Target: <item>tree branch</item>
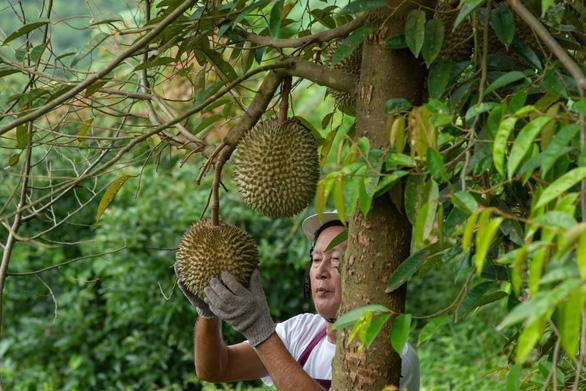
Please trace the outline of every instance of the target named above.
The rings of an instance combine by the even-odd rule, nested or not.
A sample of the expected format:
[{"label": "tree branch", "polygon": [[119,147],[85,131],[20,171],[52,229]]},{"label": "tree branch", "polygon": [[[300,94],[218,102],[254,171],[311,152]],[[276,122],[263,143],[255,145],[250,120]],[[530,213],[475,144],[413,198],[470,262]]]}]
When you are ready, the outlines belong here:
[{"label": "tree branch", "polygon": [[357,76],[335,69],[331,69],[321,65],[305,60],[291,57],[284,60],[289,63],[289,66],[278,71],[280,73],[286,75],[300,77],[310,80],[320,85],[332,88],[341,91],[352,92],[356,87],[358,80]]},{"label": "tree branch", "polygon": [[76,95],[87,88],[110,72],[126,59],[131,56],[138,50],[145,46],[170,24],[181,15],[197,1],[195,0],[186,0],[166,17],[152,30],[116,58],[106,67],[99,72],[90,77],[75,87],[34,111],[15,120],[0,128],[0,135],[1,135],[22,124],[33,120],[47,113]]},{"label": "tree branch", "polygon": [[26,151],[25,162],[22,171],[22,185],[20,193],[19,200],[17,207],[21,212],[15,215],[4,249],[0,266],[0,335],[2,330],[3,292],[8,266],[16,239],[15,234],[17,233],[22,221],[22,208],[26,201],[26,196],[28,189],[28,183],[31,165],[32,145],[32,122],[29,122],[27,130],[27,137],[28,143]]},{"label": "tree branch", "polygon": [[299,38],[289,39],[280,39],[257,35],[246,31],[240,28],[236,28],[235,31],[245,39],[255,44],[262,46],[268,46],[276,48],[294,48],[306,46],[310,44],[330,41],[336,38],[344,37],[364,24],[366,19],[366,15],[359,17],[348,23],[332,29],[307,36]]},{"label": "tree branch", "polygon": [[518,0],[506,0],[511,7],[539,37],[544,43],[560,61],[570,73],[574,79],[578,88],[582,96],[586,90],[586,78],[581,69],[570,56],[553,37],[542,23]]}]

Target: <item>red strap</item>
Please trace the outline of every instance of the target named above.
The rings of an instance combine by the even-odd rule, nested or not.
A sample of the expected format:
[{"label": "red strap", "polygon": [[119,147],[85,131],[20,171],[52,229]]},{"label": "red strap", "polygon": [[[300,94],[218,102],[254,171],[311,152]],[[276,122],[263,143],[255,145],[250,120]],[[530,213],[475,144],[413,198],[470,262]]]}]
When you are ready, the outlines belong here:
[{"label": "red strap", "polygon": [[317,345],[323,338],[327,333],[327,327],[324,327],[311,341],[301,355],[298,360],[297,360],[301,367],[303,367],[307,361],[308,358],[313,350]]}]

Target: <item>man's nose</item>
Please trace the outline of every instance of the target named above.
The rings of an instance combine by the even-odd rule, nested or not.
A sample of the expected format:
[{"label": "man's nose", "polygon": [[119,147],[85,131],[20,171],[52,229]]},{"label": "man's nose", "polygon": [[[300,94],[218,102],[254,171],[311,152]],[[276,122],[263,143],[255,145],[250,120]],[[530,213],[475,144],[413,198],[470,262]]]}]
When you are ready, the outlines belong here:
[{"label": "man's nose", "polygon": [[328,277],[329,269],[329,264],[330,264],[329,260],[324,260],[319,264],[317,272],[317,278],[320,279],[324,279]]}]

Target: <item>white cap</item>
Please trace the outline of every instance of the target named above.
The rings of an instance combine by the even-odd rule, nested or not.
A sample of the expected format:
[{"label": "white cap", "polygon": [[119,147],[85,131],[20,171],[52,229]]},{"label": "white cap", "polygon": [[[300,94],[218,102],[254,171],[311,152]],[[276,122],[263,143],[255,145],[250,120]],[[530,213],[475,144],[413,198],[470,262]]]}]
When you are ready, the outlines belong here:
[{"label": "white cap", "polygon": [[313,242],[315,239],[315,233],[325,224],[332,221],[340,220],[337,211],[328,211],[321,214],[315,214],[308,217],[303,221],[302,226],[302,230],[308,239]]}]

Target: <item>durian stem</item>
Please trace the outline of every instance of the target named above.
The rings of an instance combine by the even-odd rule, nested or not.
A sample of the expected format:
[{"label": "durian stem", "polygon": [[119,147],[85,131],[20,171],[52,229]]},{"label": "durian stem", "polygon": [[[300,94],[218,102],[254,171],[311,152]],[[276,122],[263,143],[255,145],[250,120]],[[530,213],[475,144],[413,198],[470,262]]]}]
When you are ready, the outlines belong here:
[{"label": "durian stem", "polygon": [[292,76],[288,76],[283,79],[281,93],[281,100],[279,108],[279,124],[284,125],[287,120],[287,116],[289,107],[289,95],[291,90],[292,82]]}]

